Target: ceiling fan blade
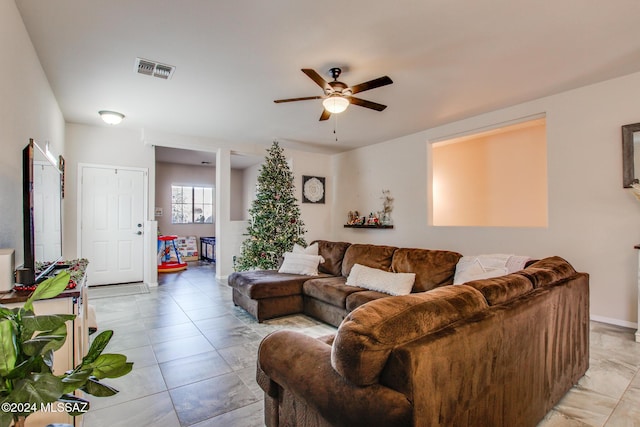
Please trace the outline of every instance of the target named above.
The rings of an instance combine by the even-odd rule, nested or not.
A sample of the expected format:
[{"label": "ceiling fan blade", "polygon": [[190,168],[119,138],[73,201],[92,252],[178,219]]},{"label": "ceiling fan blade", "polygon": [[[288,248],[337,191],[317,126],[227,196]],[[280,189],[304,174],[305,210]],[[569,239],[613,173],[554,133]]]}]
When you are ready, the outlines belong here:
[{"label": "ceiling fan blade", "polygon": [[379,111],[383,111],[388,106],[377,103],[370,101],[369,101],[354,97],[349,97],[349,99],[350,103],[356,105],[375,110]]},{"label": "ceiling fan blade", "polygon": [[388,76],[384,76],[379,78],[362,83],[351,87],[352,94],[356,94],[356,93],[368,90],[387,85],[394,83]]},{"label": "ceiling fan blade", "polygon": [[330,89],[330,87],[327,81],[322,78],[315,70],[311,69],[302,69],[301,71],[307,75],[310,78],[319,86],[325,90]]},{"label": "ceiling fan blade", "polygon": [[324,109],[320,117],[319,121],[323,121],[329,119],[331,115],[332,114],[325,109]]},{"label": "ceiling fan blade", "polygon": [[321,96],[311,96],[309,97],[294,98],[286,99],[274,100],[274,103],[278,103],[291,102],[298,101],[311,100],[324,98]]}]

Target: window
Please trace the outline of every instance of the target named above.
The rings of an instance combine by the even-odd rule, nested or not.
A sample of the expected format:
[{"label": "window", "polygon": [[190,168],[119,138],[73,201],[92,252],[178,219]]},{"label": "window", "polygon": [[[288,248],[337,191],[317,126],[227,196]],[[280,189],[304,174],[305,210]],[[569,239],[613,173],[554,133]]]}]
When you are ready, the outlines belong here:
[{"label": "window", "polygon": [[172,224],[209,223],[213,223],[213,187],[200,187],[172,185],[172,200],[171,204],[172,212]]},{"label": "window", "polygon": [[511,227],[547,227],[547,188],[546,123],[543,117],[461,137],[432,143],[431,148],[432,174],[432,226],[488,226]]}]

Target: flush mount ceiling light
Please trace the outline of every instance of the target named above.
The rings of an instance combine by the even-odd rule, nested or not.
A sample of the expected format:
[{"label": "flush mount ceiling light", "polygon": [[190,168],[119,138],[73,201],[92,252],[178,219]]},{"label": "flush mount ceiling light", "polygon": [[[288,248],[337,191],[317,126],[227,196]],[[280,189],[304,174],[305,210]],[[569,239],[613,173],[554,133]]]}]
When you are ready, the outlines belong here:
[{"label": "flush mount ceiling light", "polygon": [[124,118],[125,116],[122,114],[118,112],[105,110],[102,110],[98,112],[104,122],[111,125],[116,125],[120,123]]},{"label": "flush mount ceiling light", "polygon": [[343,112],[346,110],[350,103],[348,99],[341,96],[342,95],[334,94],[329,97],[323,100],[322,104],[325,109],[330,113],[335,114]]}]

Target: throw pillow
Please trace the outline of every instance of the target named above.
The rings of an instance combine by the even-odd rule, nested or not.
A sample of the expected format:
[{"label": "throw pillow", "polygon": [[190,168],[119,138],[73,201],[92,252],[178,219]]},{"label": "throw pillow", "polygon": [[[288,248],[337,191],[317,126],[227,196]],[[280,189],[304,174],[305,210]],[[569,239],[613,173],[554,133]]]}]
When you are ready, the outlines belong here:
[{"label": "throw pillow", "polygon": [[295,242],[292,251],[294,253],[304,254],[315,255],[319,255],[319,250],[318,243],[314,243],[306,247],[306,248],[296,243]]},{"label": "throw pillow", "polygon": [[284,260],[278,271],[282,273],[299,274],[303,275],[316,276],[318,275],[318,263],[325,261],[322,257],[318,255],[303,254],[299,253],[287,252],[284,255]]},{"label": "throw pillow", "polygon": [[492,267],[484,266],[477,258],[475,259],[468,257],[461,258],[456,267],[453,284],[456,285],[465,283],[469,281],[497,277],[505,275],[509,273],[508,269],[505,267]]},{"label": "throw pillow", "polygon": [[369,267],[355,263],[352,268],[346,282],[347,285],[361,287],[367,289],[385,293],[392,295],[406,295],[410,294],[415,280],[415,273],[396,273],[388,272],[378,269]]}]

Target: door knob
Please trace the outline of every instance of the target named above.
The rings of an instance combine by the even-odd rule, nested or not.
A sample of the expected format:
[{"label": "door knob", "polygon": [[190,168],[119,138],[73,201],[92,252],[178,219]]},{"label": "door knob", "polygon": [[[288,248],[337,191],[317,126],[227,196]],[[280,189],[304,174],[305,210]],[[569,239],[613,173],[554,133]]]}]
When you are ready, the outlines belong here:
[{"label": "door knob", "polygon": [[143,234],[142,231],[138,231],[134,234],[141,235]]}]

